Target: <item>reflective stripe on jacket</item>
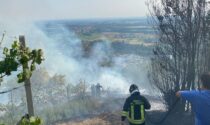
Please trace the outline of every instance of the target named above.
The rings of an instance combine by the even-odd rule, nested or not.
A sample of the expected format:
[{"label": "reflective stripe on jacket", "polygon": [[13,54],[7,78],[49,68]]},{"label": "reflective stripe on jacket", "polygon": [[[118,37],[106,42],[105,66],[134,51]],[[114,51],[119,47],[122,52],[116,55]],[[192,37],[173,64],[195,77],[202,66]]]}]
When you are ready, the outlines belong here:
[{"label": "reflective stripe on jacket", "polygon": [[148,101],[145,97],[141,96],[139,92],[134,92],[136,93],[131,94],[131,96],[127,98],[123,107],[123,110],[121,115],[123,116],[121,117],[127,118],[130,123],[135,124],[143,124],[145,121],[145,109],[150,109],[150,107],[151,107],[149,102]]}]

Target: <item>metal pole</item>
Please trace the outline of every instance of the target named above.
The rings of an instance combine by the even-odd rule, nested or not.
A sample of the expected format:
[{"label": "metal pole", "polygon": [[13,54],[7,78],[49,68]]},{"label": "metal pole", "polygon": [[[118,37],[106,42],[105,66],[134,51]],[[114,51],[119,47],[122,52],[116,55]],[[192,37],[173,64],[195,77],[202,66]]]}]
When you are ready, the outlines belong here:
[{"label": "metal pole", "polygon": [[[26,79],[28,80],[25,80],[25,90],[26,94],[27,104],[28,112],[29,116],[34,116],[34,112],[33,103],[32,97],[31,84],[30,79]],[[20,43],[23,48],[26,47],[25,38],[24,36],[19,36],[19,39]]]}]

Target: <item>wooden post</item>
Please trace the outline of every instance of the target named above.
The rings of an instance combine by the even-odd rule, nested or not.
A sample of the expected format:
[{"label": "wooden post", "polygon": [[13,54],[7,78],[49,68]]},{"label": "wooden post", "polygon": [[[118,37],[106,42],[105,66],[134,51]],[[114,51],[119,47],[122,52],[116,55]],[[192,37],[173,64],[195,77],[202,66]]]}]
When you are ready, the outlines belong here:
[{"label": "wooden post", "polygon": [[[32,97],[31,84],[30,79],[26,79],[28,80],[25,80],[25,89],[27,101],[27,105],[28,111],[29,116],[34,116],[34,112],[33,103]],[[22,47],[26,47],[25,38],[24,36],[19,36],[19,40]]]}]

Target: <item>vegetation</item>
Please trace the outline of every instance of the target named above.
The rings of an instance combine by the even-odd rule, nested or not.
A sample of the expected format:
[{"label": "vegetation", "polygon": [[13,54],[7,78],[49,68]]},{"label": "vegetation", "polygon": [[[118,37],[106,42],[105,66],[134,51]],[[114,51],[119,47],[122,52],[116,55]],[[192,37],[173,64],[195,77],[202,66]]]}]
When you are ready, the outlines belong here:
[{"label": "vegetation", "polygon": [[[31,50],[27,47],[22,47],[18,41],[14,41],[10,49],[5,47],[3,50],[4,59],[0,61],[0,70],[1,78],[2,78],[7,75],[7,76],[11,75],[11,72],[19,70],[18,69],[20,65],[23,69],[17,76],[18,77],[18,81],[19,83],[23,82],[31,77],[32,73],[35,70],[36,66],[34,65],[38,64],[42,64],[41,63],[43,60],[43,53],[41,49],[37,50],[36,49],[32,50]],[[28,66],[29,62],[31,64]]]},{"label": "vegetation", "polygon": [[[99,99],[91,96],[88,84],[85,80],[80,80],[76,83],[68,83],[66,78],[64,75],[56,74],[50,76],[46,69],[41,68],[34,71],[31,79],[32,85],[33,99],[35,111],[35,114],[43,119],[42,123],[48,125],[54,124],[77,118],[83,118],[88,117],[94,115],[98,115],[104,112],[112,112],[114,108],[114,110],[120,110],[124,99],[118,100],[113,100],[110,96]],[[5,123],[7,125],[18,123],[16,122],[20,120],[20,116],[26,111],[26,101],[23,89],[20,89],[13,92],[13,98],[15,98],[12,103],[10,103],[4,106],[7,111],[1,116],[0,123]]]},{"label": "vegetation", "polygon": [[[199,88],[199,81],[198,81],[200,74],[206,71],[209,69],[208,65],[205,65],[210,63],[205,57],[209,57],[209,54],[206,53],[209,52],[209,37],[207,33],[208,29],[207,14],[206,0],[163,0],[159,1],[153,0],[148,5],[151,9],[151,14],[152,18],[150,21],[155,25],[154,27],[158,32],[159,37],[159,41],[153,51],[154,55],[154,58],[152,58],[152,62],[150,76],[152,82],[160,91],[163,95],[167,105],[169,109],[175,101],[175,92],[179,90],[189,90]],[[181,111],[185,111],[185,103],[181,106]],[[189,103],[188,105],[187,109],[189,109]]]},{"label": "vegetation", "polygon": [[[41,117],[43,121],[41,122],[44,124],[53,124],[58,121],[60,121],[71,118],[77,116],[82,116],[86,114],[90,114],[101,110],[98,109],[101,105],[98,100],[90,97],[87,90],[89,86],[87,84],[84,80],[80,80],[78,83],[72,84],[67,82],[65,76],[57,74],[50,76],[46,69],[42,68],[34,71],[32,77],[31,76],[32,87],[34,107],[37,115]],[[26,100],[24,92],[22,89],[20,89],[13,92],[13,98],[17,99],[12,101],[14,102],[3,106],[7,111],[1,116],[0,123],[11,124],[15,124],[19,121],[20,117],[26,110]]]},{"label": "vegetation", "polygon": [[[11,48],[9,48],[5,47],[3,50],[3,60],[0,61],[0,67],[1,81],[3,81],[3,77],[5,76],[9,76],[13,73],[11,72],[17,71],[20,67],[22,68],[17,76],[18,80],[18,83],[24,82],[25,80],[30,79],[31,75],[32,77],[32,73],[36,68],[36,64],[41,64],[43,60],[43,53],[41,49],[37,50],[36,49],[32,50],[31,50],[27,47],[22,46],[16,39],[11,46]],[[28,120],[23,119],[20,124],[23,125],[31,124],[36,125],[41,125],[41,119],[32,117]],[[8,105],[8,107],[14,107],[14,104],[10,104],[12,105]],[[8,120],[10,124],[12,120]],[[9,113],[9,115],[13,115],[11,114]],[[14,124],[13,122],[12,124]]]},{"label": "vegetation", "polygon": [[28,120],[28,118],[24,118],[20,121],[19,125],[42,125],[42,122],[40,118],[39,117],[35,117],[34,116],[30,117]]}]

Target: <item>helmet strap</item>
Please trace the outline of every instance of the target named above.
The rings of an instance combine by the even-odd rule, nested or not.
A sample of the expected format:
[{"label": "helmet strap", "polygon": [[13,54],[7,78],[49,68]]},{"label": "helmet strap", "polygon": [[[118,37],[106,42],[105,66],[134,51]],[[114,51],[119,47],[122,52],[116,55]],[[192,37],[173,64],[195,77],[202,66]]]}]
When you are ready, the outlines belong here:
[{"label": "helmet strap", "polygon": [[136,92],[140,92],[138,91],[140,90],[136,89],[132,91],[131,94],[131,95]]}]

